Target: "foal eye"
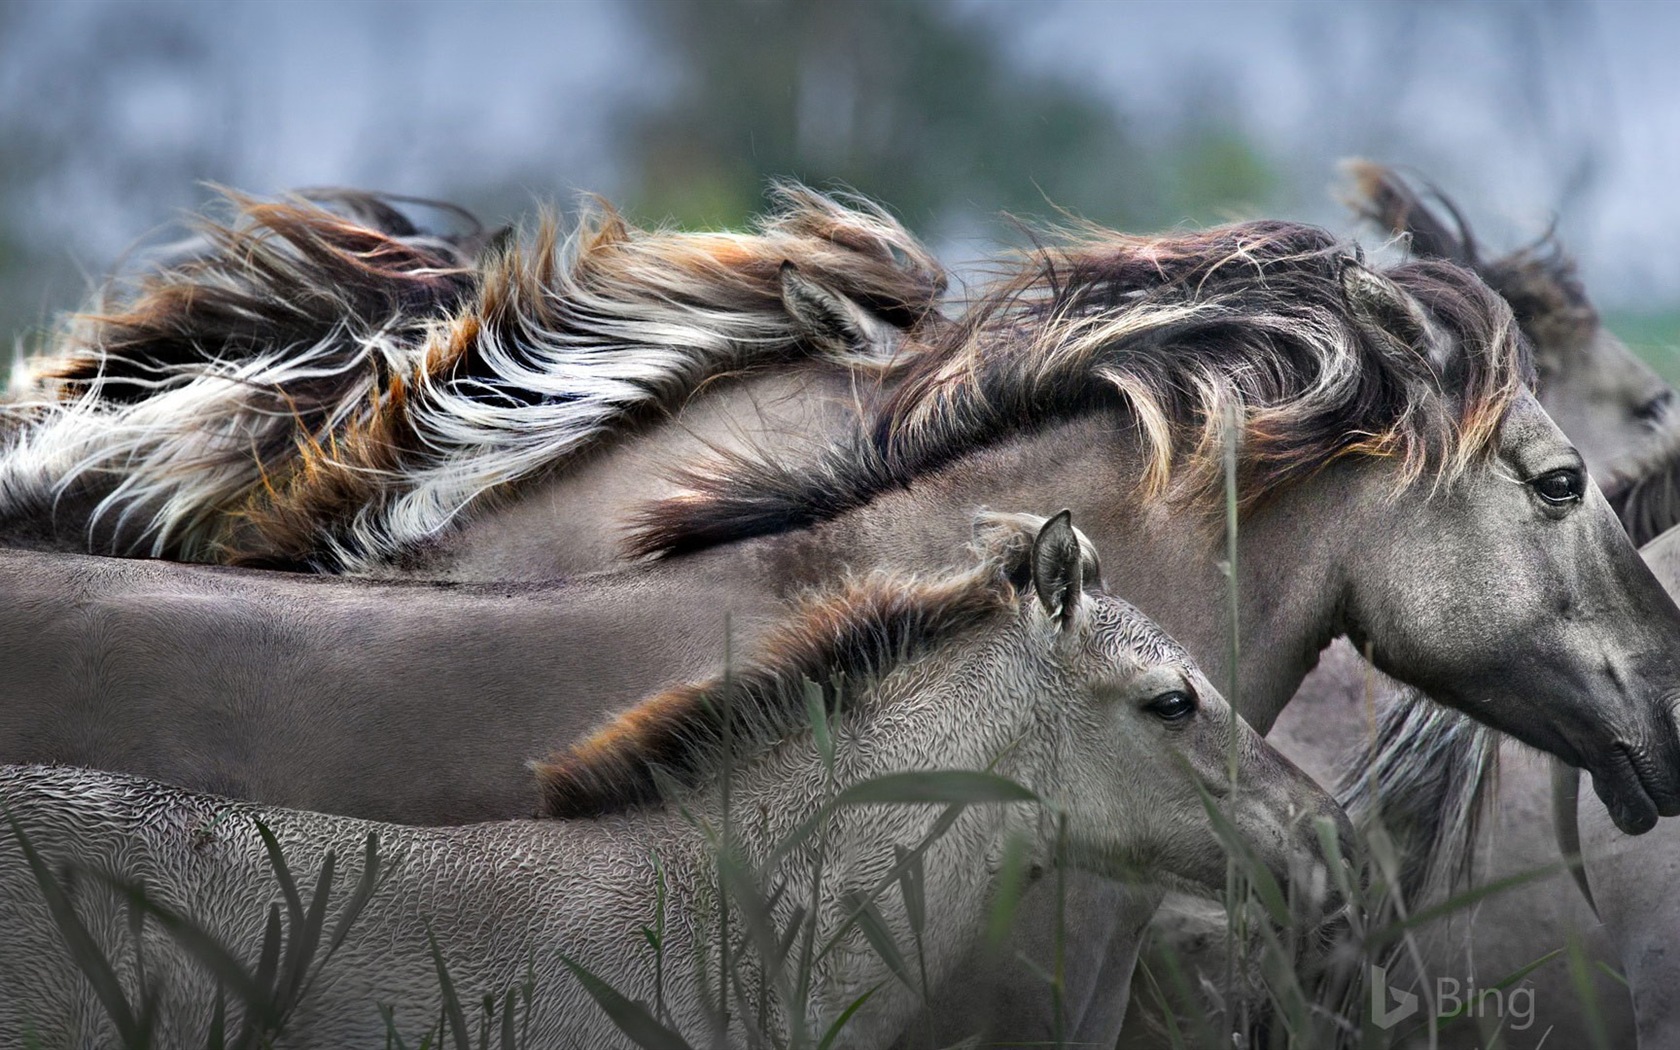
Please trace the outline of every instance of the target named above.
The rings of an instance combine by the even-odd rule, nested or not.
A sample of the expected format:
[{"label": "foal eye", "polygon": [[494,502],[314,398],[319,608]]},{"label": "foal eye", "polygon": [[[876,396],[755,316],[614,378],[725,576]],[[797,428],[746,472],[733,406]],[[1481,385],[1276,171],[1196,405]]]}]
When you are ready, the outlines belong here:
[{"label": "foal eye", "polygon": [[1530,482],[1535,492],[1548,503],[1555,505],[1561,505],[1580,501],[1584,496],[1585,479],[1583,473],[1575,468],[1562,468],[1539,476]]},{"label": "foal eye", "polygon": [[1169,723],[1180,723],[1191,717],[1197,709],[1196,700],[1189,694],[1180,690],[1175,690],[1157,696],[1145,705],[1144,709]]}]

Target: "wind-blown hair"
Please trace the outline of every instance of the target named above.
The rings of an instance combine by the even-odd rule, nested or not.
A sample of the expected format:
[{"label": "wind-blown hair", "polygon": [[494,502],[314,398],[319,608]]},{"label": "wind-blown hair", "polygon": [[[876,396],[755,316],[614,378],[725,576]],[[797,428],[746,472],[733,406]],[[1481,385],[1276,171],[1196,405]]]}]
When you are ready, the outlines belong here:
[{"label": "wind-blown hair", "polygon": [[0,519],[36,510],[79,488],[96,492],[99,516],[124,522],[113,546],[170,557],[347,570],[391,561],[429,540],[484,494],[550,469],[614,432],[676,405],[711,378],[803,358],[827,358],[858,368],[885,367],[885,359],[813,344],[782,301],[782,264],[902,330],[933,322],[946,277],[936,262],[895,220],[873,205],[785,185],[775,190],[776,210],[751,233],[677,233],[636,229],[602,203],[589,209],[567,236],[550,216],[527,238],[473,236],[474,257],[449,239],[418,235],[397,212],[367,195],[337,195],[355,203],[347,217],[301,199],[274,204],[234,197],[235,221],[205,224],[201,251],[142,279],[131,308],[79,318],[32,366],[8,413],[25,417],[0,450]]},{"label": "wind-blown hair", "polygon": [[1444,900],[1453,888],[1470,880],[1478,831],[1497,790],[1499,734],[1457,710],[1438,705],[1416,688],[1404,687],[1380,705],[1374,737],[1344,761],[1335,796],[1357,828],[1367,829],[1380,824],[1394,840],[1399,866],[1396,890],[1407,910]]},{"label": "wind-blown hair", "polygon": [[825,521],[984,447],[1084,414],[1112,410],[1130,421],[1146,454],[1138,494],[1211,510],[1218,505],[1226,412],[1239,423],[1238,490],[1244,512],[1341,457],[1370,456],[1398,460],[1397,486],[1405,487],[1430,473],[1449,478],[1489,449],[1531,366],[1507,305],[1472,274],[1450,263],[1422,260],[1378,274],[1361,264],[1356,250],[1314,227],[1284,222],[1250,222],[1189,234],[1140,238],[1087,227],[1064,246],[1040,249],[908,360],[900,386],[871,422],[817,465],[784,466],[765,454],[734,454],[684,473],[689,491],[649,508],[635,546],[641,554],[672,554]]},{"label": "wind-blown hair", "polygon": [[1417,257],[1451,261],[1474,271],[1510,305],[1519,327],[1528,336],[1543,369],[1548,359],[1585,349],[1599,329],[1600,317],[1579,278],[1575,262],[1550,231],[1537,242],[1494,259],[1485,258],[1468,222],[1452,199],[1431,184],[1426,191],[1449,216],[1443,220],[1395,170],[1361,159],[1344,163],[1353,185],[1347,202],[1357,214],[1383,230],[1406,237],[1408,249]]},{"label": "wind-blown hair", "polygon": [[879,678],[964,634],[1004,620],[1016,610],[1017,590],[993,559],[976,570],[938,579],[897,578],[877,572],[804,599],[758,648],[757,655],[725,677],[671,689],[630,708],[583,741],[533,766],[541,785],[546,816],[590,818],[661,800],[663,787],[692,788],[718,772],[726,738],[745,755],[810,724],[809,696],[819,694],[825,714],[850,703]]},{"label": "wind-blown hair", "polygon": [[[0,416],[0,519],[50,515],[64,495],[87,495],[98,502],[86,527],[91,548],[105,552],[203,557],[218,513],[296,453],[297,444],[331,432],[353,416],[389,375],[406,368],[434,321],[454,311],[477,287],[472,258],[488,239],[470,216],[465,234],[443,235],[423,231],[378,195],[325,189],[270,202],[227,192],[224,219],[207,214],[193,221],[193,237],[152,254],[148,270],[109,282],[86,313],[72,316],[39,356],[17,363]],[[109,536],[95,545],[94,532],[102,524]]]}]

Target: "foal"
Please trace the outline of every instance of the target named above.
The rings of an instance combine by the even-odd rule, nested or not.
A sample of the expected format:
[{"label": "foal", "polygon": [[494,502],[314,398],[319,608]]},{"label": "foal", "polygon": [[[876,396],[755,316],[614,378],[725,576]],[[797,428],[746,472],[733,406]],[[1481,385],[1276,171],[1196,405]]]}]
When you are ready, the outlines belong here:
[{"label": "foal", "polygon": [[[742,997],[775,1029],[821,1033],[871,988],[835,1046],[883,1046],[912,1022],[922,997],[894,975],[853,920],[859,897],[873,897],[882,924],[909,945],[912,915],[892,869],[942,821],[936,808],[882,803],[830,806],[837,793],[885,774],[922,769],[993,769],[1042,801],[960,807],[921,857],[926,921],[918,941],[923,980],[936,985],[979,943],[1011,843],[1021,844],[1029,872],[1066,862],[1118,877],[1147,877],[1210,894],[1223,886],[1227,864],[1202,798],[1215,798],[1263,865],[1284,878],[1318,862],[1320,820],[1346,827],[1335,803],[1240,721],[1180,648],[1132,608],[1094,588],[1095,562],[1064,512],[1042,525],[1024,516],[992,518],[977,568],[933,578],[860,577],[805,601],[733,676],[656,695],[536,768],[551,819],[424,830],[251,805],[179,790],[138,778],[62,768],[8,767],[0,772],[0,803],[49,865],[115,872],[167,906],[189,912],[223,942],[254,956],[274,892],[255,822],[269,827],[295,866],[313,869],[328,848],[349,854],[373,831],[388,873],[281,1033],[281,1045],[372,1046],[383,1036],[382,1005],[405,1027],[429,1024],[443,1008],[428,936],[434,936],[464,1002],[536,980],[528,1018],[534,1045],[614,1046],[626,1043],[561,960],[562,952],[631,997],[653,1002],[668,1025],[693,1039],[706,1037],[716,1016],[707,956],[719,914],[713,834],[732,804],[736,854],[773,887],[767,915],[787,931],[813,916],[815,944],[837,943],[813,965],[807,993],[761,969],[742,973]],[[35,1030],[51,1045],[106,1041],[112,1033],[66,953],[15,833],[0,832],[0,1043]],[[136,943],[128,909],[99,879],[77,880],[76,907],[134,997],[136,957],[156,993],[162,1043],[184,1045],[205,1040],[218,981],[154,926]],[[660,985],[640,930],[652,924],[663,892],[665,959]],[[731,1010],[729,1043],[742,1043],[753,1016]],[[828,810],[817,834],[800,841],[794,831]]]}]

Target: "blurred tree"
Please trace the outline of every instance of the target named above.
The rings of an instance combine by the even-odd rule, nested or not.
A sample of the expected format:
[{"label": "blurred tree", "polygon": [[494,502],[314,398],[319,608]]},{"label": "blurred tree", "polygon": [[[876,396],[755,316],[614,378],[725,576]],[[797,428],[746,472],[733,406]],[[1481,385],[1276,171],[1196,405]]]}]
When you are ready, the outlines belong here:
[{"label": "blurred tree", "polygon": [[1117,107],[1068,81],[1021,72],[1005,55],[1001,32],[1010,20],[1032,17],[1031,4],[1011,4],[985,19],[944,4],[875,0],[831,4],[814,0],[668,0],[639,7],[646,28],[675,64],[677,85],[669,97],[630,116],[625,132],[632,176],[630,199],[635,211],[688,224],[735,224],[759,208],[768,177],[789,175],[819,184],[842,183],[888,203],[916,227],[937,230],[966,213],[1006,210],[1040,216],[1062,207],[1097,221],[1133,225],[1159,217],[1167,207],[1157,167],[1129,133]]}]

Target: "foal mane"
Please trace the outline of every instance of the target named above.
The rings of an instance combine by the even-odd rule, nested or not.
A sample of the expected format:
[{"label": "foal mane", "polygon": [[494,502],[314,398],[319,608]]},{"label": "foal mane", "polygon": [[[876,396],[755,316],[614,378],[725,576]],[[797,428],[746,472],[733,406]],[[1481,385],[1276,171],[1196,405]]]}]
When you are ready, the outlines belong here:
[{"label": "foal mane", "polygon": [[719,769],[726,733],[733,749],[766,746],[809,724],[807,696],[814,682],[828,714],[888,673],[963,634],[1000,621],[1015,609],[1016,589],[993,559],[976,570],[938,579],[895,578],[878,572],[804,599],[746,663],[725,677],[669,689],[628,709],[585,740],[532,765],[541,785],[545,813],[553,818],[594,817],[658,801],[663,780],[684,788],[697,786]]},{"label": "foal mane", "polygon": [[[1084,227],[1064,246],[1043,248],[980,298],[960,320],[935,333],[908,363],[902,383],[872,421],[815,467],[789,467],[764,454],[725,456],[682,474],[688,492],[648,507],[635,542],[637,553],[669,555],[826,521],[985,447],[1085,414],[1114,409],[1128,416],[1147,453],[1139,494],[1212,511],[1219,505],[1225,412],[1232,408],[1239,422],[1238,481],[1243,511],[1344,456],[1393,457],[1401,462],[1398,485],[1412,484],[1432,469],[1451,476],[1489,448],[1530,365],[1506,304],[1470,272],[1448,263],[1423,260],[1376,275],[1357,262],[1357,252],[1316,227],[1273,221],[1230,225],[1195,233],[1143,237]],[[1452,342],[1448,384],[1431,358]]]}]

